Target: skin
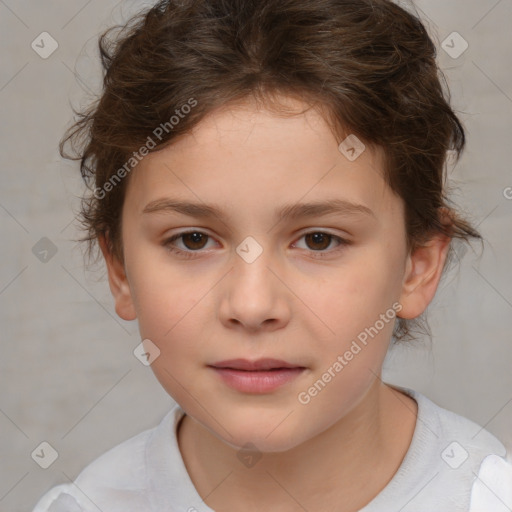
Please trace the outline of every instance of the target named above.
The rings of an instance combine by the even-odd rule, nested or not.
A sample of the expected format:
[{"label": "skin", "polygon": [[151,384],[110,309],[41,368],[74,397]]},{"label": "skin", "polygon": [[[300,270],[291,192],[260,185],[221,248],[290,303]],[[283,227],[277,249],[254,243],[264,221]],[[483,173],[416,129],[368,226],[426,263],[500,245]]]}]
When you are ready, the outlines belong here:
[{"label": "skin", "polygon": [[[299,113],[292,117],[278,116],[249,102],[224,107],[207,116],[195,129],[165,149],[145,157],[130,175],[122,216],[124,265],[110,254],[104,239],[100,240],[118,315],[125,320],[138,319],[142,339],[150,339],[161,351],[151,366],[159,382],[186,412],[178,431],[179,447],[191,479],[206,504],[217,511],[253,510],[354,512],[368,503],[383,489],[397,471],[410,445],[416,422],[417,402],[382,382],[381,369],[390,341],[394,322],[390,320],[346,366],[307,404],[299,403],[298,394],[309,389],[365,329],[374,324],[396,301],[402,306],[398,316],[413,319],[422,313],[435,296],[450,240],[439,236],[411,254],[407,254],[403,201],[391,191],[382,178],[382,151],[368,148],[352,163],[338,149],[339,142],[317,110],[300,113],[307,105],[284,95],[281,100]],[[237,357],[251,359],[274,357],[308,368],[294,380],[267,394],[242,393],[227,386],[207,364]],[[368,206],[375,216],[334,214],[276,222],[274,212],[279,206],[334,198],[343,199]],[[219,206],[226,217],[195,218],[165,210],[142,213],[150,202],[168,197]],[[264,252],[249,264],[235,250],[248,235],[255,239]],[[254,466],[248,468],[236,455],[248,441],[254,444],[262,456]],[[192,228],[206,234],[202,239],[181,238],[165,246],[170,236]],[[320,231],[351,241],[341,246],[334,237],[316,241],[303,235]],[[169,251],[168,245],[193,253],[190,260]]]}]

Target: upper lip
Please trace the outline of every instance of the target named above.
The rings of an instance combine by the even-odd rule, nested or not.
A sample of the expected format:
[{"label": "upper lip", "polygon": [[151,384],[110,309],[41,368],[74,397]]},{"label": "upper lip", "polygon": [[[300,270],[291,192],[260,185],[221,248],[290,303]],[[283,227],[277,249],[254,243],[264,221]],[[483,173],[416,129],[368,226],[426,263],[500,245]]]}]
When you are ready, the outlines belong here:
[{"label": "upper lip", "polygon": [[244,359],[234,359],[217,362],[209,366],[212,366],[218,368],[226,368],[250,371],[267,370],[279,368],[303,368],[302,366],[294,364],[281,360],[269,358],[262,358],[260,359],[251,361]]}]

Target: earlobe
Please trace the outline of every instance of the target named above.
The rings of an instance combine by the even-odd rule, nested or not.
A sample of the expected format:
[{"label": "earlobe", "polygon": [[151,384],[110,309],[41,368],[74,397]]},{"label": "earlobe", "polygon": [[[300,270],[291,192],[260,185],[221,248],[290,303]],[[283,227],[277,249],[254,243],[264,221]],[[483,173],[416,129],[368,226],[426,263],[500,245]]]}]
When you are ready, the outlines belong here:
[{"label": "earlobe", "polygon": [[106,263],[108,275],[109,285],[110,289],[115,301],[115,309],[120,318],[127,320],[132,320],[136,319],[136,313],[131,295],[131,291],[123,263],[114,255],[110,249],[105,236],[100,236],[98,239],[99,244]]},{"label": "earlobe", "polygon": [[400,300],[402,307],[398,316],[402,318],[409,319],[415,318],[422,314],[434,297],[436,291],[441,278],[451,239],[444,235],[440,235],[433,238],[424,245],[417,248],[408,256]]}]

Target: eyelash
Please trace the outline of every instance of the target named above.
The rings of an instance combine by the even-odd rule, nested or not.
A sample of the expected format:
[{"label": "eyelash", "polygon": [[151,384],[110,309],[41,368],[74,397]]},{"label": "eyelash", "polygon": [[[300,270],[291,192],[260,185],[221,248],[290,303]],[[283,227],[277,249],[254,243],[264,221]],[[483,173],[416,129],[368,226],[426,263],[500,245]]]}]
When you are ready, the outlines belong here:
[{"label": "eyelash", "polygon": [[[179,249],[172,245],[175,240],[179,239],[188,234],[199,234],[204,235],[209,238],[213,238],[209,235],[199,230],[191,230],[178,233],[163,241],[162,244],[168,251],[186,259],[193,258],[196,252],[200,254],[201,250],[188,250],[186,251]],[[320,251],[309,250],[315,255],[314,258],[325,258],[329,253],[336,252],[351,244],[351,242],[338,236],[327,232],[315,230],[303,233],[299,239],[309,234],[320,234],[328,236],[337,241],[340,244],[335,249],[327,252],[327,255],[324,250]]]}]

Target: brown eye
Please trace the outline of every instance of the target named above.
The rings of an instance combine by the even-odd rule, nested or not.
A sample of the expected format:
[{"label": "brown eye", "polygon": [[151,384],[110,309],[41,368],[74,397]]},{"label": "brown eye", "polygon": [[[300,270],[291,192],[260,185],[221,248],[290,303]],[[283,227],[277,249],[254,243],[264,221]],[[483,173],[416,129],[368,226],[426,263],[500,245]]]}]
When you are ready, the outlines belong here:
[{"label": "brown eye", "polygon": [[314,250],[324,250],[328,248],[330,244],[332,239],[334,236],[327,233],[317,232],[313,232],[305,235],[306,245],[307,243],[308,247]]},{"label": "brown eye", "polygon": [[[162,245],[170,252],[181,258],[193,258],[200,257],[205,252],[203,250],[211,237],[205,233],[198,231],[189,231],[175,234],[171,237],[163,241]],[[334,253],[353,243],[336,235],[320,231],[312,231],[300,237],[300,240],[305,239],[306,247],[301,248],[309,252],[312,257],[318,258],[334,256]],[[337,242],[334,248],[328,249],[331,245],[333,241]],[[177,241],[181,242],[179,245]]]},{"label": "brown eye", "polygon": [[186,248],[192,250],[196,250],[204,248],[205,243],[207,240],[208,236],[203,233],[197,232],[191,232],[185,233],[180,235],[179,238],[182,238],[184,244]]},{"label": "brown eye", "polygon": [[[178,233],[163,241],[162,244],[167,250],[181,257],[187,258],[196,257],[195,253],[199,254],[204,247],[210,237],[206,234],[199,231],[190,231],[188,232],[184,232]],[[182,247],[177,247],[176,241],[181,240]]]},{"label": "brown eye", "polygon": [[[304,239],[304,247],[298,247],[309,252],[309,255],[314,258],[322,258],[333,257],[352,243],[352,242],[336,235],[320,231],[312,231],[302,235],[299,240]],[[329,248],[334,240],[336,242],[335,246],[329,249]],[[297,246],[298,242],[293,245]]]}]

